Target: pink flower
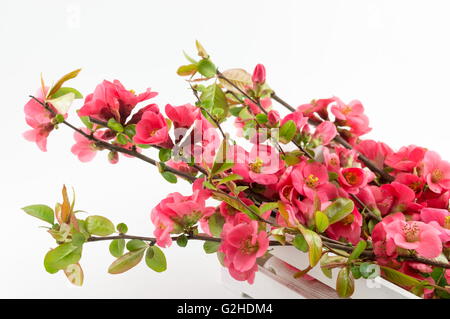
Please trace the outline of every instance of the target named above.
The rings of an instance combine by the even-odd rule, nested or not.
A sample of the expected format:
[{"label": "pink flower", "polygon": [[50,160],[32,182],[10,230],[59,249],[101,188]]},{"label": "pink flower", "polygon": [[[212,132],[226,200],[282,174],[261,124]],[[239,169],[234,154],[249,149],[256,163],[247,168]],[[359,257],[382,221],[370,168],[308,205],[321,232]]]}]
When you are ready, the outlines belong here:
[{"label": "pink flower", "polygon": [[442,190],[446,190],[450,189],[450,163],[446,161],[441,160],[440,156],[435,152],[427,151],[424,157],[423,163],[424,163],[423,171],[423,175],[431,191],[439,194]]},{"label": "pink flower", "polygon": [[311,163],[303,162],[295,166],[295,167],[292,171],[291,176],[293,185],[298,192],[303,195],[313,200],[316,193],[323,202],[329,199],[328,193],[335,191],[335,186],[328,182],[328,172],[325,166],[320,163],[316,162]]},{"label": "pink flower", "polygon": [[166,148],[171,148],[173,145],[172,141],[168,134],[168,128],[167,123],[165,119],[161,113],[153,111],[146,111],[142,116],[141,120],[137,123],[136,128],[136,134],[134,137],[134,141],[138,144],[142,144],[157,145]]},{"label": "pink flower", "polygon": [[411,145],[406,147],[402,147],[398,152],[389,154],[386,158],[385,163],[389,166],[395,169],[402,171],[407,171],[407,172],[411,171],[421,162],[424,157],[426,151],[424,148],[418,147],[414,145]]},{"label": "pink flower", "polygon": [[367,117],[364,113],[364,108],[360,101],[354,100],[347,104],[343,103],[339,98],[335,98],[336,105],[331,106],[331,112],[334,114],[338,121],[339,125],[348,126],[352,129],[349,131],[357,136],[367,133],[372,129],[368,127],[369,121]]},{"label": "pink flower", "polygon": [[138,103],[151,98],[158,94],[149,89],[145,92],[137,95],[132,91],[126,90],[124,86],[117,80],[110,82],[105,80],[100,84],[98,85],[92,94],[90,94],[86,97],[84,106],[79,110],[78,114],[81,116],[91,116],[100,120],[107,121],[113,117],[119,123],[124,124],[129,115]]},{"label": "pink flower", "polygon": [[420,217],[422,221],[436,228],[440,232],[439,236],[443,243],[447,243],[450,239],[450,213],[447,209],[427,208],[423,208],[420,213]]},{"label": "pink flower", "polygon": [[302,131],[302,129],[306,126],[308,122],[308,118],[304,116],[302,112],[297,111],[295,112],[290,113],[283,118],[280,124],[280,127],[284,125],[287,121],[292,120],[295,124],[298,132]]},{"label": "pink flower", "polygon": [[[47,138],[54,127],[54,125],[52,122],[53,117],[49,111],[44,108],[41,104],[33,99],[30,99],[24,107],[25,116],[26,122],[33,130],[26,131],[23,135],[26,140],[33,142],[35,142],[40,149],[45,152],[47,151]],[[40,88],[36,94],[36,98],[40,101],[44,103],[45,97],[47,93],[47,87],[44,92]],[[56,109],[53,110],[56,112]]]},{"label": "pink flower", "polygon": [[249,99],[248,98],[244,99],[244,103],[250,108],[251,113],[256,114],[262,113],[262,111],[260,107],[260,105],[263,109],[268,110],[271,108],[272,104],[271,98],[270,97],[266,97],[259,100],[259,106]]},{"label": "pink flower", "polygon": [[266,78],[266,71],[264,65],[260,64],[257,64],[254,70],[252,77],[252,82],[255,84],[262,84],[265,82]]},{"label": "pink flower", "polygon": [[[74,138],[76,142],[71,148],[71,152],[78,157],[81,162],[88,162],[92,160],[95,156],[98,150],[94,142],[88,139],[80,133],[76,132],[74,134]],[[87,134],[92,133],[86,128],[81,128],[82,131]],[[98,131],[94,134],[96,138],[100,138],[99,136],[102,132]]]},{"label": "pink flower", "polygon": [[296,110],[304,114],[304,116],[309,117],[313,117],[315,112],[317,112],[322,118],[326,119],[328,116],[327,107],[336,99],[332,98],[328,98],[330,99],[326,99],[312,100],[310,103],[301,105]]},{"label": "pink flower", "polygon": [[415,199],[415,194],[413,190],[406,186],[397,182],[393,182],[390,184],[385,184],[380,187],[380,191],[376,195],[377,205],[383,216],[389,213],[402,212],[406,210],[411,204]]},{"label": "pink flower", "polygon": [[346,168],[342,169],[339,173],[339,183],[347,192],[355,194],[359,193],[359,189],[364,187],[374,178],[373,173],[368,172],[363,169],[354,167],[349,167],[351,168]]},{"label": "pink flower", "polygon": [[[265,231],[258,231],[258,223],[252,220],[248,223],[242,223],[237,225],[233,225],[229,223],[225,224],[221,235],[222,239],[222,242],[219,248],[219,251],[223,252],[225,256],[224,261],[225,265],[234,272],[249,274],[246,272],[255,270],[256,258],[263,256],[267,250],[269,245],[269,240]],[[244,280],[249,276],[243,276]]]},{"label": "pink flower", "polygon": [[189,165],[185,162],[181,161],[175,161],[171,159],[165,163],[167,166],[188,174],[195,176],[197,174],[197,170],[193,167]]},{"label": "pink flower", "polygon": [[181,233],[193,226],[204,216],[209,216],[211,213],[211,208],[205,206],[205,201],[210,195],[210,191],[203,189],[202,184],[204,179],[197,179],[193,186],[193,194],[190,196],[184,196],[177,192],[170,194],[164,199],[152,210],[151,217],[152,222],[155,226],[154,234],[157,239],[157,244],[162,247],[167,247],[171,245],[172,241],[170,234],[174,233],[175,234]]},{"label": "pink flower", "polygon": [[165,107],[165,112],[168,118],[174,123],[174,127],[177,128],[181,127],[182,128],[188,128],[194,123],[195,119],[197,119],[200,108],[187,104],[179,106],[173,106],[168,103]]},{"label": "pink flower", "polygon": [[[225,202],[222,202],[219,207],[220,212],[223,217],[224,217],[226,222],[235,225],[235,220],[237,215],[243,214],[243,212],[240,211],[231,206]],[[245,204],[249,206],[254,205],[254,203],[249,199],[244,197],[240,197],[240,198]],[[239,216],[239,221],[241,221],[241,216]],[[248,220],[250,221],[249,217]]]},{"label": "pink flower", "polygon": [[355,145],[355,149],[365,156],[373,162],[377,168],[382,169],[384,168],[384,164],[386,157],[391,155],[393,152],[389,146],[384,143],[371,140],[364,140]]},{"label": "pink flower", "polygon": [[245,180],[255,182],[264,185],[274,184],[278,182],[278,178],[277,174],[282,167],[282,161],[280,160],[278,152],[272,147],[267,145],[257,144],[259,145],[254,145],[250,153],[248,154],[242,152],[242,148],[236,147],[234,149],[239,155],[236,159],[234,167],[232,168],[233,172],[242,176]]},{"label": "pink flower", "polygon": [[317,140],[318,144],[327,145],[334,139],[337,134],[337,131],[335,126],[332,122],[328,121],[323,121],[322,123],[318,125],[314,134],[313,135],[313,139]]},{"label": "pink flower", "polygon": [[329,149],[330,148],[325,147],[323,150],[324,163],[329,171],[335,172],[338,173],[340,169],[340,161],[339,156],[335,153],[331,153]]},{"label": "pink flower", "polygon": [[442,243],[439,237],[439,231],[432,226],[422,222],[412,221],[406,222],[403,217],[402,219],[398,219],[386,225],[385,230],[386,228],[387,237],[391,237],[396,246],[404,249],[415,250],[420,255],[425,258],[434,258],[440,255],[442,251]]},{"label": "pink flower", "polygon": [[412,189],[415,193],[420,194],[421,194],[425,183],[423,179],[420,177],[416,175],[408,173],[400,173],[396,176],[395,181],[405,185]]},{"label": "pink flower", "polygon": [[326,231],[327,235],[331,238],[337,240],[343,238],[351,243],[355,245],[359,242],[361,233],[362,221],[362,216],[359,212],[355,205],[355,207],[351,214],[348,215],[343,219],[329,226]]},{"label": "pink flower", "polygon": [[280,120],[281,119],[278,111],[274,110],[270,110],[268,113],[268,122],[272,125],[273,125],[277,124]]}]

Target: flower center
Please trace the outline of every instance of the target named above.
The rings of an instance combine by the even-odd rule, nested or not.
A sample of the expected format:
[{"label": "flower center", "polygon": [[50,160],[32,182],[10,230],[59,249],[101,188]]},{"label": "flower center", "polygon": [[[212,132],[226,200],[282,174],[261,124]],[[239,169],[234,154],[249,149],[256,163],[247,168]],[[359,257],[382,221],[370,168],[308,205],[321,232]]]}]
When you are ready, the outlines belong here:
[{"label": "flower center", "polygon": [[448,216],[446,216],[444,220],[444,228],[449,229],[450,229],[450,215]]},{"label": "flower center", "polygon": [[340,221],[345,225],[348,225],[353,223],[354,219],[354,215],[352,214],[350,214],[348,215]]},{"label": "flower center", "polygon": [[241,253],[248,255],[250,255],[256,253],[258,249],[259,248],[257,243],[252,245],[251,238],[249,238],[244,240],[241,243],[240,249]]},{"label": "flower center", "polygon": [[156,133],[158,130],[156,129],[154,129],[150,131],[149,134],[152,138]]},{"label": "flower center", "polygon": [[347,172],[343,174],[345,175],[344,176],[346,180],[349,184],[353,185],[357,184],[358,180],[358,178],[355,173],[351,172]]},{"label": "flower center", "polygon": [[418,182],[412,182],[410,185],[409,183],[409,187],[415,192],[417,192],[421,189],[421,185],[420,181],[416,181]]},{"label": "flower center", "polygon": [[259,157],[257,157],[254,162],[249,164],[249,167],[252,172],[257,173],[261,173],[261,169],[264,163]]},{"label": "flower center", "polygon": [[342,113],[346,115],[350,113],[352,111],[352,107],[347,105],[344,107],[343,106]]},{"label": "flower center", "polygon": [[329,165],[336,166],[338,165],[337,158],[333,157],[334,158],[331,158],[329,162],[331,164]]},{"label": "flower center", "polygon": [[419,240],[419,232],[420,234],[419,228],[416,223],[411,223],[413,224],[406,224],[403,226],[403,230],[405,237],[408,242],[415,242]]},{"label": "flower center", "polygon": [[311,188],[315,188],[317,185],[319,181],[319,178],[312,174],[311,174],[306,178],[305,182],[307,186]]},{"label": "flower center", "polygon": [[435,169],[432,173],[432,182],[434,182],[435,183],[440,181],[441,179],[442,181],[443,176],[443,172],[439,169]]}]

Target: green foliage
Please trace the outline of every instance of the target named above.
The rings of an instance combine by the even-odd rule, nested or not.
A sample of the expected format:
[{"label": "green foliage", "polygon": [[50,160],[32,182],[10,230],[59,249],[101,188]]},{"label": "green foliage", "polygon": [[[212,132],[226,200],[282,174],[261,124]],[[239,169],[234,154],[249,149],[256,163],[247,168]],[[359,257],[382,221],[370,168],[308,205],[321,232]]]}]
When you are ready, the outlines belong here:
[{"label": "green foliage", "polygon": [[292,120],[288,120],[287,122],[282,125],[279,131],[279,136],[280,142],[284,143],[285,144],[289,143],[294,137],[296,133],[297,129],[295,122]]},{"label": "green foliage", "polygon": [[352,252],[349,257],[348,260],[351,261],[358,258],[361,254],[366,248],[367,246],[367,242],[363,240],[360,240],[353,251]]},{"label": "green foliage", "polygon": [[112,234],[115,230],[114,224],[111,221],[105,217],[96,215],[93,215],[86,218],[86,228],[89,233],[93,235],[102,236],[107,236]]},{"label": "green foliage", "polygon": [[146,248],[142,248],[142,249],[131,251],[125,254],[117,259],[112,263],[108,269],[109,274],[119,274],[127,271],[136,266],[142,259],[144,255],[145,249]]},{"label": "green foliage", "polygon": [[366,279],[372,279],[378,277],[380,274],[380,268],[377,264],[366,262],[362,263],[361,263],[359,267],[359,271],[362,277]]},{"label": "green foliage", "polygon": [[69,80],[76,77],[79,73],[81,70],[82,69],[77,69],[65,75],[57,81],[49,91],[47,96],[49,97],[47,98],[54,98],[54,94],[59,91],[64,83]]},{"label": "green foliage", "polygon": [[353,294],[354,290],[354,279],[352,274],[348,267],[345,267],[340,270],[338,274],[336,285],[336,290],[340,298],[348,298]]},{"label": "green foliage", "polygon": [[220,245],[220,242],[209,241],[205,241],[203,246],[204,250],[207,254],[211,254],[217,252],[218,249]]},{"label": "green foliage", "polygon": [[318,263],[321,258],[322,254],[322,243],[321,239],[319,235],[313,231],[306,228],[300,224],[299,223],[298,227],[305,239],[308,244],[309,250],[309,258],[310,266],[313,267]]},{"label": "green foliage", "polygon": [[109,128],[117,132],[122,133],[124,130],[123,126],[113,118],[110,118],[107,123],[108,127]]},{"label": "green foliage", "polygon": [[180,66],[177,70],[177,74],[181,76],[189,76],[194,75],[197,71],[197,63],[193,64],[184,65]]},{"label": "green foliage", "polygon": [[75,97],[75,99],[82,99],[83,97],[83,95],[77,90],[73,88],[69,87],[61,87],[59,90],[52,95],[52,99],[54,99],[65,95],[69,93],[73,93]]},{"label": "green foliage", "polygon": [[302,234],[297,234],[292,242],[292,245],[296,248],[303,252],[308,252],[309,249],[308,244]]},{"label": "green foliage", "polygon": [[200,74],[208,78],[213,77],[215,76],[216,72],[216,66],[209,60],[211,59],[203,59],[199,61],[197,65],[197,69]]},{"label": "green foliage", "polygon": [[[212,114],[218,114],[217,111],[213,111],[217,108],[223,111],[218,115],[215,118],[219,123],[227,117],[229,108],[227,100],[225,95],[219,85],[215,84],[211,84],[205,88],[200,96],[201,105]],[[211,122],[215,125],[214,121]]]},{"label": "green foliage", "polygon": [[147,245],[144,241],[137,239],[131,239],[133,240],[129,240],[126,245],[127,250],[132,251],[136,251],[147,247]]},{"label": "green foliage", "polygon": [[162,272],[166,270],[167,269],[167,265],[166,258],[163,252],[159,247],[155,246],[150,246],[147,250],[146,256],[145,260],[148,267],[157,272]]},{"label": "green foliage", "polygon": [[54,213],[53,209],[48,206],[44,205],[30,205],[30,206],[23,207],[22,210],[29,215],[49,223],[52,225],[54,224]]},{"label": "green foliage", "polygon": [[128,232],[128,228],[126,224],[123,223],[119,223],[116,227],[117,231],[122,234],[126,234]]},{"label": "green foliage", "polygon": [[333,224],[341,220],[351,213],[353,213],[352,212],[354,208],[354,203],[352,200],[345,198],[337,198],[335,201],[324,210],[324,213],[328,216],[330,225],[331,224]]},{"label": "green foliage", "polygon": [[223,216],[219,213],[221,212],[216,212],[208,218],[208,221],[209,229],[212,235],[216,237],[220,237],[225,220]]},{"label": "green foliage", "polygon": [[222,184],[224,184],[232,181],[241,180],[243,179],[243,177],[237,174],[231,174],[223,178],[219,181],[219,185]]},{"label": "green foliage", "polygon": [[115,239],[110,242],[109,249],[111,255],[117,258],[122,256],[124,252],[125,246],[125,240],[121,238],[122,239]]},{"label": "green foliage", "polygon": [[45,255],[44,260],[44,266],[47,272],[51,273],[51,274],[55,273],[60,270],[64,269],[68,266],[76,263],[80,260],[82,251],[82,247],[75,245],[71,243],[64,243],[55,248],[51,250]]},{"label": "green foliage", "polygon": [[314,215],[315,224],[316,228],[319,233],[323,233],[328,227],[329,225],[329,221],[327,215],[320,211],[316,211]]},{"label": "green foliage", "polygon": [[176,175],[171,172],[167,171],[163,171],[161,174],[164,178],[164,179],[170,183],[174,183],[173,184],[177,183],[177,179]]},{"label": "green foliage", "polygon": [[161,148],[159,151],[159,158],[161,162],[168,162],[166,161],[170,160],[172,154],[172,150],[171,149],[167,149]]},{"label": "green foliage", "polygon": [[186,247],[188,243],[188,239],[185,234],[178,236],[176,241],[179,247]]}]

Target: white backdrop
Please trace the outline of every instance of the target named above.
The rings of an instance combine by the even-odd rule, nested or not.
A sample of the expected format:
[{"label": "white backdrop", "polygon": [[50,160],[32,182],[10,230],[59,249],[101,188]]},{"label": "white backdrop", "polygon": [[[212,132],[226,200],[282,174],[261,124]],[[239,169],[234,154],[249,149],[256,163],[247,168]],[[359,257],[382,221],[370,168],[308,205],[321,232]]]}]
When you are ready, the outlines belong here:
[{"label": "white backdrop", "polygon": [[152,231],[149,215],[151,209],[168,193],[174,191],[189,193],[188,184],[181,182],[174,186],[164,182],[153,168],[138,160],[122,159],[118,165],[109,165],[101,153],[92,163],[82,164],[70,152],[72,132],[65,128],[52,133],[49,139],[48,153],[43,153],[20,136],[27,129],[23,116],[23,104],[39,85],[40,71],[49,82],[78,67],[84,68],[78,78],[70,83],[86,95],[104,79],[120,79],[125,86],[138,92],[149,87],[161,93],[155,100],[163,107],[167,102],[177,105],[194,101],[185,82],[175,74],[176,68],[185,62],[181,50],[194,53],[194,40],[199,39],[221,69],[241,67],[251,70],[257,62],[266,64],[269,84],[291,104],[296,105],[318,98],[336,95],[345,100],[359,98],[365,105],[373,130],[368,137],[384,141],[395,148],[413,143],[439,151],[444,158],[450,159],[448,122],[449,106],[450,43],[448,39],[450,26],[448,1],[336,1],[114,1],[15,1],[1,0],[0,5],[0,57],[2,109],[2,142],[0,162],[0,199],[1,227],[0,297],[46,297],[201,298],[227,298],[235,296],[220,285],[219,266],[215,256],[205,256],[199,243],[191,243],[184,249],[174,246],[167,250],[169,270],[159,275],[142,265],[123,275],[108,275],[106,269],[113,259],[108,253],[107,242],[86,245],[81,263],[86,271],[84,288],[76,288],[67,283],[63,274],[49,275],[43,268],[43,255],[55,243],[40,227],[39,221],[25,215],[19,208],[29,204],[42,203],[53,205],[60,197],[60,188],[64,183],[77,189],[78,208],[105,215],[115,222],[126,222],[133,234],[150,235]]}]

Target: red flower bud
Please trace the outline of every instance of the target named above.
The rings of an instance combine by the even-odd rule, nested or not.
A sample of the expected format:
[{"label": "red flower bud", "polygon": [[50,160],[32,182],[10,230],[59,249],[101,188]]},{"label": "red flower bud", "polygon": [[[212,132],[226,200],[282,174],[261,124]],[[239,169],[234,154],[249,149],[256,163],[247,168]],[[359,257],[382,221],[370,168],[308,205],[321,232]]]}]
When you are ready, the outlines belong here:
[{"label": "red flower bud", "polygon": [[266,73],[264,65],[260,64],[257,64],[255,68],[252,76],[252,80],[254,84],[263,84],[265,81],[266,77]]}]

